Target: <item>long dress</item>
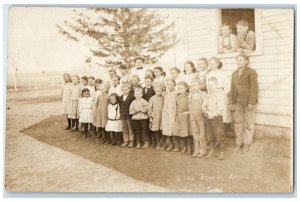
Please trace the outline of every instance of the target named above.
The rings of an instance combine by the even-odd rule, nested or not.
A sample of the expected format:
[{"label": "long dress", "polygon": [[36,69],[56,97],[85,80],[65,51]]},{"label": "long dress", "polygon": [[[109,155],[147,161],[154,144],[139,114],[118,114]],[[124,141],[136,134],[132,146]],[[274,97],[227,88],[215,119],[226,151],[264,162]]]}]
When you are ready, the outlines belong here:
[{"label": "long dress", "polygon": [[75,119],[79,118],[79,108],[78,104],[81,94],[81,88],[80,84],[72,84],[70,96],[71,101],[70,110],[70,114],[67,116],[70,118]]},{"label": "long dress", "polygon": [[157,131],[162,130],[162,110],[164,101],[164,97],[162,96],[155,95],[150,98],[149,103],[148,114],[151,120],[151,125],[150,130],[153,131]]},{"label": "long dress", "polygon": [[70,99],[71,93],[72,83],[68,82],[69,83],[65,83],[62,87],[62,96],[63,110],[63,114],[67,115],[71,113],[71,97]]},{"label": "long dress", "polygon": [[162,134],[166,136],[172,136],[172,128],[174,127],[176,115],[176,101],[177,93],[174,89],[173,91],[167,91],[165,95],[164,96],[164,102],[162,112],[162,125],[161,123],[162,129]]},{"label": "long dress", "polygon": [[84,97],[79,100],[79,107],[80,115],[79,122],[82,123],[92,123],[93,121],[93,98],[91,97]]},{"label": "long dress", "polygon": [[97,97],[96,104],[95,114],[93,124],[95,127],[99,127],[104,128],[106,127],[107,119],[107,109],[109,96],[106,94],[102,94]]},{"label": "long dress", "polygon": [[107,108],[108,108],[107,113],[108,111],[108,119],[105,130],[111,132],[122,132],[122,123],[120,117],[120,108],[119,104],[113,104],[115,105],[109,104]]},{"label": "long dress", "polygon": [[188,110],[188,103],[189,99],[188,98],[188,94],[186,93],[187,94],[183,95],[178,94],[176,98],[176,116],[175,123],[173,127],[173,132],[174,136],[185,137],[189,136],[190,124]]},{"label": "long dress", "polygon": [[[214,77],[217,79],[218,83],[218,89],[221,89],[225,95],[224,98],[225,104],[226,102],[226,113],[224,113],[223,118],[223,122],[226,123],[230,123],[232,122],[232,118],[230,109],[228,105],[228,99],[227,97],[230,90],[230,82],[228,76],[222,71],[218,69],[218,70],[213,71],[213,70],[209,72],[206,76],[206,86],[207,84],[209,79],[213,77]],[[209,93],[209,89],[207,89],[208,91]]]}]

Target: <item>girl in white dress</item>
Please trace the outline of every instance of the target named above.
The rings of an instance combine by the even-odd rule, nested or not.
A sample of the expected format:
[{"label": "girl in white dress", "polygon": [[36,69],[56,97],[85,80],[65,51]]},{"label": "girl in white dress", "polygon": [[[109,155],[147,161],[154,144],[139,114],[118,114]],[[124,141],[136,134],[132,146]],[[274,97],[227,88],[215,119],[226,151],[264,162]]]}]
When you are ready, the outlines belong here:
[{"label": "girl in white dress", "polygon": [[70,75],[66,73],[62,75],[65,83],[64,84],[62,87],[62,92],[61,90],[63,105],[63,112],[66,116],[68,124],[68,126],[63,130],[70,130],[71,128],[71,122],[72,120],[69,114],[71,114],[71,100],[70,98],[72,85],[70,77]]},{"label": "girl in white dress", "polygon": [[112,146],[116,146],[115,145],[119,146],[121,145],[122,131],[122,124],[120,116],[119,96],[115,93],[113,93],[109,96],[109,100],[110,102],[107,109],[108,109],[107,114],[108,112],[108,119],[105,130],[110,134],[110,137]]},{"label": "girl in white dress", "polygon": [[88,89],[86,88],[85,87],[82,91],[82,96],[83,96],[79,101],[79,110],[80,116],[79,121],[82,125],[84,129],[84,136],[82,137],[86,138],[87,137],[88,129],[88,125],[92,123],[93,123],[93,105],[94,105],[92,96],[91,98],[90,95],[90,93]]}]

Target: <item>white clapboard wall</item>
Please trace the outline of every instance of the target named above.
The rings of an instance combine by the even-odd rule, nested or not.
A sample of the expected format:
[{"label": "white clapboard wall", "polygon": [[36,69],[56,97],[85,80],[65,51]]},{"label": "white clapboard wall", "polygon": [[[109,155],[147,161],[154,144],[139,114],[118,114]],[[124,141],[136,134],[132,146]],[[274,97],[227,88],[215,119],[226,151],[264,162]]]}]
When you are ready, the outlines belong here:
[{"label": "white clapboard wall", "polygon": [[[294,15],[293,10],[287,9],[255,9],[255,17],[257,40],[257,51],[250,55],[250,66],[257,71],[259,86],[259,99],[257,107],[256,119],[256,123],[264,125],[284,127],[292,127],[293,101],[293,36],[294,32],[293,23]],[[220,9],[187,9],[184,16],[185,26],[185,39],[183,40],[187,59],[196,62],[199,57],[208,57],[216,56],[222,59],[223,65],[223,70],[227,73],[230,78],[233,71],[237,68],[235,58],[236,54],[218,55],[217,51],[220,22]]]}]

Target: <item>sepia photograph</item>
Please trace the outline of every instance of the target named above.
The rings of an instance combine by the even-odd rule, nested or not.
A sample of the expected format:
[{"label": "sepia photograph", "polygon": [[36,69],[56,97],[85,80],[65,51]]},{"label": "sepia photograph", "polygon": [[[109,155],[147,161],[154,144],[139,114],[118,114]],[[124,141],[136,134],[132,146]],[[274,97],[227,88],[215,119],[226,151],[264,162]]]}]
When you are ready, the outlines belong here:
[{"label": "sepia photograph", "polygon": [[167,8],[141,7],[100,7],[10,6],[8,10],[7,27],[7,45],[6,82],[4,187],[8,193],[29,192],[169,193],[289,193],[294,192],[294,45],[295,41],[294,8],[235,8],[171,7]]}]

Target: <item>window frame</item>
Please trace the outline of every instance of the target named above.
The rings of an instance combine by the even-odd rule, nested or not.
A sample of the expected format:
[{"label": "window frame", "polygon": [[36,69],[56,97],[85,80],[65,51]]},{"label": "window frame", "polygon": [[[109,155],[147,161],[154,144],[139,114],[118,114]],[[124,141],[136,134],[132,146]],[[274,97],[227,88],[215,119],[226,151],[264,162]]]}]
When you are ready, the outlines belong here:
[{"label": "window frame", "polygon": [[[256,40],[255,43],[255,51],[251,52],[253,53],[248,54],[249,56],[256,55],[262,55],[263,53],[263,48],[262,31],[261,16],[262,10],[260,9],[254,9],[254,15],[255,33]],[[219,38],[221,31],[222,19],[221,10],[223,9],[218,9],[218,14],[217,33],[216,32],[217,36],[216,39],[218,42],[217,42],[215,50],[215,52],[219,58],[229,58],[236,57],[239,53],[237,52],[220,54],[219,51],[219,43],[218,45],[219,39]]]}]

